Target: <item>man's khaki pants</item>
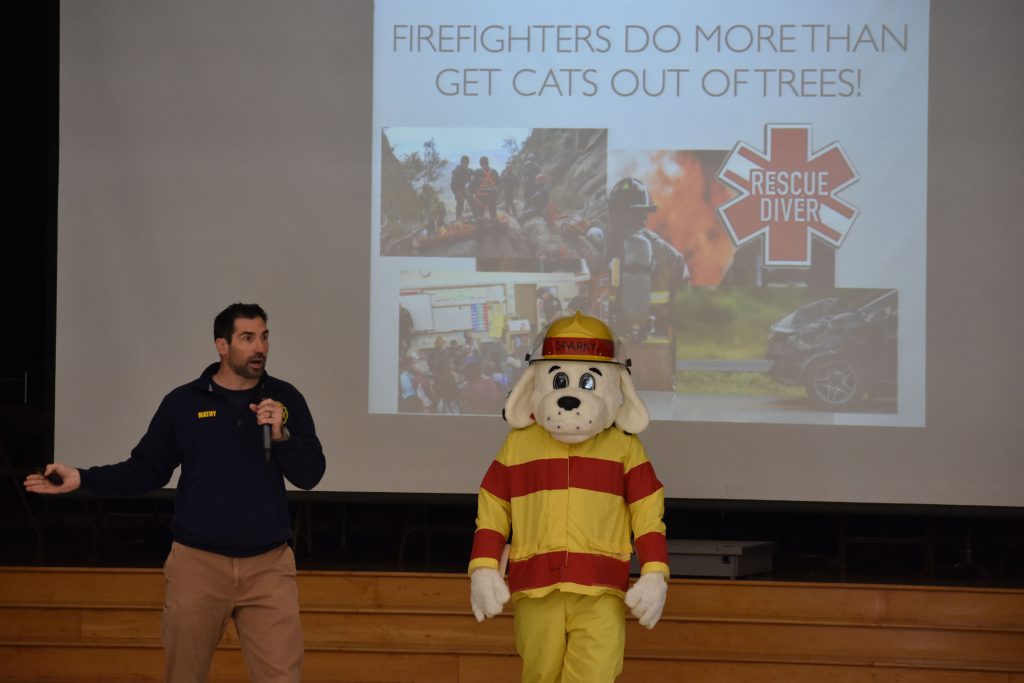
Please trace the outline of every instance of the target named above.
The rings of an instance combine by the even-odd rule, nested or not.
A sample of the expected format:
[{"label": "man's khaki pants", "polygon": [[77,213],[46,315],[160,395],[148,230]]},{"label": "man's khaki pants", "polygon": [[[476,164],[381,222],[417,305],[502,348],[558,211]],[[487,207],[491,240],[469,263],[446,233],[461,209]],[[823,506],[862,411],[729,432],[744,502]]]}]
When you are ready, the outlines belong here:
[{"label": "man's khaki pants", "polygon": [[206,682],[214,653],[229,619],[234,619],[251,678],[256,683],[298,683],[301,678],[303,655],[303,637],[300,620],[294,556],[287,544],[257,556],[236,558],[203,551],[174,542],[164,566],[165,580],[165,603],[162,620],[162,640],[166,657],[165,680],[169,683],[197,683]]}]

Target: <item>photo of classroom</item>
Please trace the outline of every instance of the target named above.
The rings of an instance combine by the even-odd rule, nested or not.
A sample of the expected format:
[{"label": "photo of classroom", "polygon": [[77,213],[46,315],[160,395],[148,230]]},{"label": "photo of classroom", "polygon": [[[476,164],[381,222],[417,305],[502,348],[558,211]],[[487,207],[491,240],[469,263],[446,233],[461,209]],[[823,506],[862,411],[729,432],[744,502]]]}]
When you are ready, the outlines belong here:
[{"label": "photo of classroom", "polygon": [[586,272],[532,273],[505,273],[402,271],[399,310],[399,378],[398,413],[481,414],[492,415],[500,414],[508,391],[522,372],[536,335],[552,321],[577,310],[587,311],[590,274]]}]

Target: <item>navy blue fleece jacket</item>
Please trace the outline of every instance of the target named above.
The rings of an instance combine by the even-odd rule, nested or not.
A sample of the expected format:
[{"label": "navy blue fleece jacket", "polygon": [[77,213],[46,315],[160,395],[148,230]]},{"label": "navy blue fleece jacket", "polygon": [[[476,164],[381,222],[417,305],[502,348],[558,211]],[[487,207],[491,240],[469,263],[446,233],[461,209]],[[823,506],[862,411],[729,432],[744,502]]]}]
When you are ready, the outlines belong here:
[{"label": "navy blue fleece jacket", "polygon": [[106,495],[135,495],[159,488],[169,481],[176,467],[182,466],[176,494],[173,532],[175,540],[191,547],[236,557],[256,555],[287,541],[291,535],[284,478],[301,489],[312,489],[324,475],[326,461],[305,400],[293,385],[265,374],[262,379],[262,395],[282,403],[288,411],[287,427],[291,438],[273,443],[270,461],[266,461],[256,414],[247,408],[239,412],[226,397],[216,392],[212,378],[220,364],[213,364],[196,380],[173,390],[163,399],[144,436],[125,462],[81,470],[82,489]]}]

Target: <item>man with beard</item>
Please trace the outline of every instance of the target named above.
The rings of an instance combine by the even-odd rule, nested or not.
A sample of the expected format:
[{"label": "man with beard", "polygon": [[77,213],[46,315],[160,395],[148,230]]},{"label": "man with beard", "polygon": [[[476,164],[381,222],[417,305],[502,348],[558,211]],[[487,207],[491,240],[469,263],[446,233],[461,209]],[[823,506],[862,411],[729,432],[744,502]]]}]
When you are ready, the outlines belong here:
[{"label": "man with beard", "polygon": [[[43,475],[29,475],[24,486],[35,493],[64,493],[80,488],[103,495],[136,495],[165,486],[180,465],[173,526],[174,541],[164,567],[166,582],[162,628],[166,681],[206,681],[215,649],[229,617],[234,619],[253,682],[298,682],[301,678],[303,643],[293,553],[288,545],[291,535],[284,479],[305,490],[316,486],[325,471],[325,459],[305,400],[294,386],[265,373],[269,342],[266,314],[259,305],[235,303],[214,319],[214,343],[221,360],[207,367],[198,379],[173,390],[163,399],[145,434],[125,462],[81,470],[59,463],[48,465]],[[264,443],[264,426],[269,427],[270,443]]]}]

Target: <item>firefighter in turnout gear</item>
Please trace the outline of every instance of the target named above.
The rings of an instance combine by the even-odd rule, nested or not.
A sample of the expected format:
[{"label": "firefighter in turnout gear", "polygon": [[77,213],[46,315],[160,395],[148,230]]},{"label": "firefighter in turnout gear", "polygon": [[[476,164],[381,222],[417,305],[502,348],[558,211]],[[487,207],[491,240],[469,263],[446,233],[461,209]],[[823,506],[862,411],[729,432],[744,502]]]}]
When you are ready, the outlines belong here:
[{"label": "firefighter in turnout gear", "polygon": [[616,316],[622,333],[631,340],[644,342],[652,333],[673,338],[675,330],[673,304],[676,291],[689,283],[689,272],[685,259],[675,247],[647,227],[648,215],[657,209],[644,183],[636,178],[628,177],[617,182],[609,194],[609,256],[618,260],[619,281]]}]

